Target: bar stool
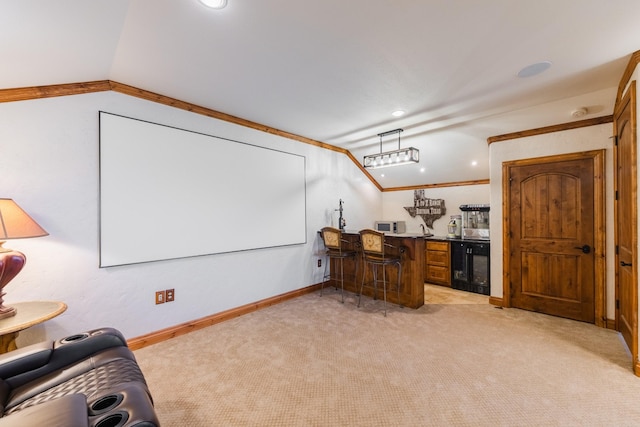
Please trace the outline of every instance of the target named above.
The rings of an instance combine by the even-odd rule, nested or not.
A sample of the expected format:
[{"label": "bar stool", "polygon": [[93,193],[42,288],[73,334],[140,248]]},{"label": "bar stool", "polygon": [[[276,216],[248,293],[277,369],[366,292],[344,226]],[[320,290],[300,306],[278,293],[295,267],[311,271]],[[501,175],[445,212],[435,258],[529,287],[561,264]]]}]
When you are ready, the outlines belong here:
[{"label": "bar stool", "polygon": [[[326,250],[325,255],[329,258],[329,262],[325,264],[325,268],[321,288],[320,297],[322,295],[325,282],[332,280],[338,280],[337,276],[331,274],[331,269],[329,266],[332,259],[339,261],[340,267],[340,274],[339,279],[341,284],[342,300],[341,302],[344,303],[344,259],[349,258],[353,258],[355,263],[355,273],[354,278],[357,277],[358,258],[358,254],[356,250],[349,249],[345,247],[345,244],[350,244],[350,242],[342,238],[342,234],[341,230],[331,227],[325,227],[321,229],[321,234]],[[329,268],[328,274],[327,271],[328,266]]]},{"label": "bar stool", "polygon": [[[384,302],[384,312],[385,318],[387,313],[386,306],[386,295],[387,291],[386,268],[389,265],[396,265],[398,270],[397,285],[397,290],[398,304],[402,307],[400,303],[400,289],[402,269],[401,249],[395,246],[385,242],[385,236],[383,233],[369,229],[359,231],[363,258],[365,263],[364,270],[358,303],[358,308],[360,305],[360,301],[365,283],[366,269],[368,264],[372,267],[374,294],[374,299],[377,299],[378,267],[382,266],[382,275]],[[385,248],[394,248],[398,250],[397,254],[393,253],[387,253]]]}]

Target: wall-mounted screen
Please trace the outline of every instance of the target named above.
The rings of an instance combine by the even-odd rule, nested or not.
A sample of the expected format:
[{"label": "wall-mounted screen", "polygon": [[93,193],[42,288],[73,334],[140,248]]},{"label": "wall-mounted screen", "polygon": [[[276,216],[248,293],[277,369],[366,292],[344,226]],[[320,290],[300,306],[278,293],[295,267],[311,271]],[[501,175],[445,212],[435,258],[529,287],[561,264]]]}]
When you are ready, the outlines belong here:
[{"label": "wall-mounted screen", "polygon": [[100,111],[100,266],[104,267],[306,243],[306,204],[305,157],[256,145],[130,118]]}]

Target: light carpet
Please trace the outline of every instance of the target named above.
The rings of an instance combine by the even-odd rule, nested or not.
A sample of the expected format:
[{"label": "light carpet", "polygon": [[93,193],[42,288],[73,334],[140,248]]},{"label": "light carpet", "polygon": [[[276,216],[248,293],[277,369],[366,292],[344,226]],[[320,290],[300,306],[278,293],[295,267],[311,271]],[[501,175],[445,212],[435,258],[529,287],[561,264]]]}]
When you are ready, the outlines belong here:
[{"label": "light carpet", "polygon": [[640,425],[640,379],[632,374],[630,357],[618,333],[588,324],[515,309],[499,309],[488,304],[426,305],[417,310],[388,305],[388,317],[382,315],[382,302],[363,297],[363,307],[356,308],[357,296],[347,293],[345,304],[339,303],[339,293],[327,293],[322,297],[313,293],[136,351],[135,355],[147,379],[162,426],[570,426]]}]

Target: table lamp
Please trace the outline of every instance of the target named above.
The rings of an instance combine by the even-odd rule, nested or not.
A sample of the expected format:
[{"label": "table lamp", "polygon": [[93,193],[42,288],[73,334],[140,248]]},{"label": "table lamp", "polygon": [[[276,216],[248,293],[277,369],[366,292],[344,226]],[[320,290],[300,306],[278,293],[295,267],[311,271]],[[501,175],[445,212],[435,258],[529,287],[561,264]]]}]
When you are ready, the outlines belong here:
[{"label": "table lamp", "polygon": [[5,248],[2,246],[7,239],[27,238],[45,236],[49,234],[41,227],[23,210],[11,199],[0,198],[0,319],[10,317],[16,315],[16,309],[11,307],[5,307],[3,304],[3,297],[7,294],[3,290],[6,285],[21,271],[26,261],[25,255],[20,252]]}]

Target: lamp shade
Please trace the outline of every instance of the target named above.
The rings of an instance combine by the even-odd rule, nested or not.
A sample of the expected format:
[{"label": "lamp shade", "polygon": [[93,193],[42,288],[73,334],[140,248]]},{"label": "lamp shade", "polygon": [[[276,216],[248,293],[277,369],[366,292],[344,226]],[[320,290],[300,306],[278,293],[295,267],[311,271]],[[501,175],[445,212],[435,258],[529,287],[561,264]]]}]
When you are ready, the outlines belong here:
[{"label": "lamp shade", "polygon": [[48,233],[39,225],[21,208],[11,199],[0,198],[0,240],[23,238],[39,237],[48,235]]}]

